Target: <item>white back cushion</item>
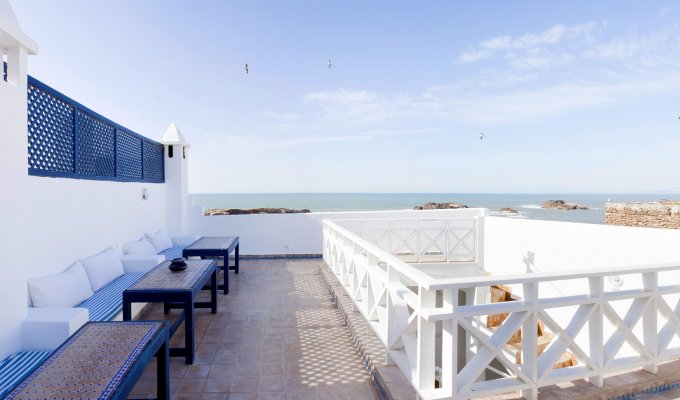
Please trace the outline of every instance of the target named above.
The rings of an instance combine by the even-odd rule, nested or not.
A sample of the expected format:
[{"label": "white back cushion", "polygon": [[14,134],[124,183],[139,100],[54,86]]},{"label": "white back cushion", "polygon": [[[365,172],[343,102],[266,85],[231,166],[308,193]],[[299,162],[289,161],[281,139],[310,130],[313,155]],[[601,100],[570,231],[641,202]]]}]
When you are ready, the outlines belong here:
[{"label": "white back cushion", "polygon": [[124,268],[116,251],[113,248],[109,247],[102,252],[98,254],[81,260],[83,266],[86,272],[90,282],[91,289],[95,292],[114,280],[124,274]]},{"label": "white back cushion", "polygon": [[28,281],[29,290],[32,302],[34,307],[72,307],[91,297],[93,294],[87,274],[82,264],[78,260],[63,272],[59,274],[30,279]]},{"label": "white back cushion", "polygon": [[154,247],[158,253],[171,247],[173,247],[173,243],[169,236],[162,231],[159,231],[153,234],[146,234],[146,236]]},{"label": "white back cushion", "polygon": [[127,244],[123,246],[123,250],[125,255],[156,255],[157,253],[155,248],[149,241],[146,237],[142,237],[140,240],[133,242]]}]

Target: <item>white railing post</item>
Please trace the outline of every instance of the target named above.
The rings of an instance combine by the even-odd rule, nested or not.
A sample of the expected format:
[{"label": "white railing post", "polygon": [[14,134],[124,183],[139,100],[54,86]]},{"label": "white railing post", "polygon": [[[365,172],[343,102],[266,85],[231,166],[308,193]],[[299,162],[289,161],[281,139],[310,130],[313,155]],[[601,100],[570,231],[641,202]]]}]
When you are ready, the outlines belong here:
[{"label": "white railing post", "polygon": [[[537,344],[538,322],[538,282],[523,283],[524,302],[529,306],[529,314],[522,326],[521,352],[522,360],[522,364],[521,371],[529,378],[531,383],[536,383],[538,379]],[[529,400],[537,400],[537,388],[522,390],[522,398]]]},{"label": "white railing post", "polygon": [[415,251],[416,255],[416,262],[419,263],[422,261],[422,247],[421,242],[422,230],[421,221],[417,219],[416,226],[416,247]]},{"label": "white railing post", "polygon": [[643,289],[654,294],[648,299],[649,303],[644,311],[642,319],[643,325],[643,342],[645,348],[653,358],[652,362],[642,367],[647,371],[654,374],[658,373],[658,338],[657,313],[658,307],[657,303],[658,283],[658,272],[642,273]]},{"label": "white railing post", "polygon": [[435,308],[436,304],[436,291],[428,290],[422,286],[418,286],[418,293],[419,300],[418,309],[414,311],[418,314],[417,327],[416,383],[417,391],[434,389],[435,385],[435,345],[436,325],[434,321],[429,321],[421,315],[421,310],[426,309]]},{"label": "white railing post", "polygon": [[[458,393],[457,384],[458,348],[458,327],[457,318],[455,317],[442,321],[442,355],[441,378],[441,388],[452,398],[456,398]],[[443,309],[451,309],[455,316],[458,306],[458,289],[447,289],[443,291]]]},{"label": "white railing post", "polygon": [[473,249],[476,264],[481,267],[484,267],[484,217],[476,217],[474,220],[475,237],[474,250]]},{"label": "white railing post", "polygon": [[395,336],[396,336],[400,333],[395,331],[397,328],[397,317],[394,303],[394,299],[392,299],[392,290],[389,290],[393,283],[399,283],[399,277],[394,269],[388,264],[386,267],[387,271],[386,294],[386,322],[384,328],[386,346],[385,347],[385,352],[386,360],[388,365],[394,365],[395,362],[390,353],[391,349],[390,345],[393,341]]},{"label": "white railing post", "polygon": [[589,331],[589,354],[590,358],[597,368],[597,375],[589,377],[588,381],[592,384],[598,387],[602,387],[604,376],[603,372],[604,364],[604,351],[603,314],[604,292],[604,277],[601,276],[589,278],[589,290],[591,299],[593,299],[595,309],[592,313],[588,321]]}]

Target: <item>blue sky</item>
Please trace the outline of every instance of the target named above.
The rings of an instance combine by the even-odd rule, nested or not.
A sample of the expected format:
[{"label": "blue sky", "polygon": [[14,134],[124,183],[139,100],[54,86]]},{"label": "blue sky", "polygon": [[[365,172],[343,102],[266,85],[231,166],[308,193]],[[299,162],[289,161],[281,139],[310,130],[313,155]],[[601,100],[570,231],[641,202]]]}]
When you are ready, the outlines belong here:
[{"label": "blue sky", "polygon": [[[40,53],[29,59],[29,71],[35,77],[115,121],[148,137],[159,138],[170,123],[175,121],[191,144],[190,192],[680,192],[680,100],[680,4],[669,1],[473,1],[464,2],[424,1],[133,1],[11,0],[22,28],[40,44]],[[334,68],[324,66],[330,57]]]}]

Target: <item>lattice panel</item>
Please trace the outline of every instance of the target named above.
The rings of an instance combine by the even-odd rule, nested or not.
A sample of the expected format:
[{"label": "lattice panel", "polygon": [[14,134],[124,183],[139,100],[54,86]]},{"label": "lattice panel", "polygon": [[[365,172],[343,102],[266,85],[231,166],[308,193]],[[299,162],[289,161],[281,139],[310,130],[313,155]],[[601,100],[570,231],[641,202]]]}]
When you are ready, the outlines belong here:
[{"label": "lattice panel", "polygon": [[128,178],[139,180],[143,179],[143,167],[142,163],[143,155],[143,142],[140,138],[118,128],[116,141],[117,153],[117,177]]},{"label": "lattice panel", "polygon": [[107,177],[115,177],[115,128],[81,111],[76,111],[77,158],[78,157],[77,173],[94,176]]},{"label": "lattice panel", "polygon": [[144,181],[159,183],[164,183],[164,146],[161,144],[144,141],[143,147],[144,149]]},{"label": "lattice panel", "polygon": [[34,86],[29,84],[28,89],[28,160],[29,168],[57,172],[73,172],[74,168],[73,149],[73,109],[69,104]]}]

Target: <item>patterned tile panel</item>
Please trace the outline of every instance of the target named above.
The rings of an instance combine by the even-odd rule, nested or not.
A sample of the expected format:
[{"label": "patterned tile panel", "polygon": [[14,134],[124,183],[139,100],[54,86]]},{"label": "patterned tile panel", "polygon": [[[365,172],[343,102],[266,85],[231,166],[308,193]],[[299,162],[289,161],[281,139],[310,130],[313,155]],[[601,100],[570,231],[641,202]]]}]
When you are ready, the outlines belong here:
[{"label": "patterned tile panel", "polygon": [[238,237],[203,237],[190,245],[186,247],[186,250],[197,250],[220,249],[225,249],[229,248]]},{"label": "patterned tile panel", "polygon": [[169,269],[170,261],[165,261],[146,274],[135,284],[129,287],[127,291],[170,290],[175,290],[180,291],[187,290],[191,290],[206,272],[212,268],[215,261],[211,260],[187,260],[187,267],[184,271],[174,272]]},{"label": "patterned tile panel", "polygon": [[7,400],[18,399],[27,400],[50,399],[108,399],[115,392],[140,355],[162,327],[162,323],[149,321],[133,321],[131,322],[107,322],[89,323],[76,333],[59,349],[53,354],[25,380],[21,383],[7,396]]}]

